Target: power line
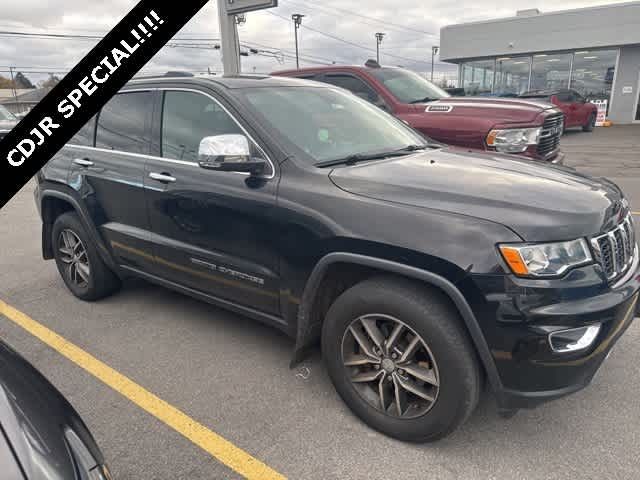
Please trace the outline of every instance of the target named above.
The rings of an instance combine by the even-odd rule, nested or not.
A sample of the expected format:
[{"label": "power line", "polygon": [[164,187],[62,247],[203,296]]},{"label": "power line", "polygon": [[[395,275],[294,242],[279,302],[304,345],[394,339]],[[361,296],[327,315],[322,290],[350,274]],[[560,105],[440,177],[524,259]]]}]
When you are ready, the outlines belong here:
[{"label": "power line", "polygon": [[[13,36],[45,39],[64,39],[87,40],[102,40],[106,34],[102,35],[84,35],[64,33],[30,32],[10,31],[0,30],[0,36]],[[210,37],[202,38],[186,38],[176,37],[171,40],[182,41],[220,41],[220,38],[214,38]]]},{"label": "power line", "polygon": [[[311,58],[325,62],[331,64],[336,63],[336,59],[332,59],[313,54],[306,54],[300,53],[300,58],[306,57]],[[276,47],[272,47],[259,43],[251,41],[244,41],[241,43],[251,46],[251,45],[264,48],[269,48],[276,49]],[[287,53],[292,55],[296,53],[292,50],[277,48],[278,51]]]},{"label": "power line", "polygon": [[[335,16],[344,17],[344,14],[352,15],[382,24],[388,27],[390,26],[423,34],[433,36],[439,36],[433,32],[429,32],[402,25],[377,18],[368,16],[342,8],[330,6],[320,5],[314,2],[304,2],[307,6],[307,8],[318,8],[328,10],[333,10],[343,12],[343,15],[335,14]],[[292,0],[282,0],[286,3],[299,3]]]},{"label": "power line", "polygon": [[[80,35],[65,33],[51,34],[53,33],[28,32],[6,31],[0,31],[0,36],[12,36],[25,37],[37,39],[53,39],[76,40],[100,40],[104,37],[96,35]],[[219,45],[205,45],[193,43],[177,43],[180,42],[188,42],[209,41],[220,42],[219,38],[191,38],[187,39],[176,37],[165,46],[171,48],[177,48],[201,50],[219,50]],[[279,61],[284,58],[291,59],[296,58],[288,52],[275,47],[260,44],[260,46],[271,50],[260,50],[256,52],[250,52],[256,55],[274,58]],[[323,65],[328,65],[336,62],[333,60],[313,55],[301,54],[299,57],[307,63]],[[259,45],[252,42],[242,42],[241,46],[249,50],[256,49],[250,45]]]},{"label": "power line", "polygon": [[[307,25],[302,25],[305,29],[313,31],[319,34],[343,43],[371,52],[375,53],[376,50],[354,42],[333,35],[311,27]],[[385,54],[390,57],[414,63],[418,63],[427,65],[431,65],[431,62],[410,58],[388,53]],[[267,13],[287,21],[289,23],[289,19],[283,16],[269,10],[266,10]]]}]

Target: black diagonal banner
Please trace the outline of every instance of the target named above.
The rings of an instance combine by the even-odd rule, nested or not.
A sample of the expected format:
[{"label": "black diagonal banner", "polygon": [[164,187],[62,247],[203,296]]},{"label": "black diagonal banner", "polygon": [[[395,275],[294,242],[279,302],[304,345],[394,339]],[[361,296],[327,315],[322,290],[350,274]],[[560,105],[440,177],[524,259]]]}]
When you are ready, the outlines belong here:
[{"label": "black diagonal banner", "polygon": [[155,0],[141,0],[117,26],[107,34],[104,38],[20,123],[0,141],[0,160],[2,179],[2,189],[0,197],[0,209],[20,190],[36,172],[42,168],[100,109],[113,96],[205,5],[209,0],[182,0],[175,2],[159,2]]}]

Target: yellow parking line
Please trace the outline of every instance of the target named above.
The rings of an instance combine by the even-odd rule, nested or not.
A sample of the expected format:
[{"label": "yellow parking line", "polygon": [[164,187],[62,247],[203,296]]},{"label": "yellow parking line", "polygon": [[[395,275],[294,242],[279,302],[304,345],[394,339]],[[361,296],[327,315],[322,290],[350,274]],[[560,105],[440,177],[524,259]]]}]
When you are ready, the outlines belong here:
[{"label": "yellow parking line", "polygon": [[234,471],[248,479],[263,480],[280,480],[284,477],[260,461],[158,397],[59,335],[26,315],[0,300],[0,313],[25,330],[94,376],[144,410],[159,419]]},{"label": "yellow parking line", "polygon": [[640,212],[632,212],[632,214],[636,216],[640,216]]}]

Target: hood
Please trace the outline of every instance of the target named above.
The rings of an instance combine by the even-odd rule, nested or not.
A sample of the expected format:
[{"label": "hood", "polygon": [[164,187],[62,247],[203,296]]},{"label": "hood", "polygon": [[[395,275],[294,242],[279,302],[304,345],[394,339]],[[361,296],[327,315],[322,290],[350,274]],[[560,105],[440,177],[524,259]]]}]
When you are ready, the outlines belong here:
[{"label": "hood", "polygon": [[0,424],[21,465],[29,480],[71,480],[76,478],[76,469],[65,438],[65,429],[72,429],[98,462],[103,462],[102,456],[89,431],[73,408],[50,382],[17,353],[0,341]]},{"label": "hood", "polygon": [[492,118],[496,123],[532,122],[542,112],[548,110],[558,110],[552,103],[531,100],[482,97],[449,97],[419,105],[420,109],[424,108],[426,112],[437,112],[449,116]]},{"label": "hood", "polygon": [[0,121],[0,134],[11,130],[16,126],[18,122],[17,121],[1,120]]},{"label": "hood", "polygon": [[333,169],[330,178],[338,187],[351,193],[380,200],[471,216],[499,223],[513,230],[525,241],[544,241],[565,240],[592,235],[612,228],[618,221],[621,210],[629,208],[622,202],[622,194],[616,185],[606,180],[590,178],[566,167],[542,164],[514,156],[475,152],[447,147],[406,156]]}]

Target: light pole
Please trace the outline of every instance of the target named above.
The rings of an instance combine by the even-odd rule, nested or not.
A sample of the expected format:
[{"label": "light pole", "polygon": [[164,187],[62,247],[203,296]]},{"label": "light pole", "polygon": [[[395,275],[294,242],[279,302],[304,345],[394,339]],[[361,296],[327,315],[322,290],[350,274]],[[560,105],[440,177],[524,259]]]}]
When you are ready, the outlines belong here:
[{"label": "light pole", "polygon": [[380,64],[380,57],[379,48],[385,35],[385,33],[377,32],[379,33],[375,33],[376,43],[377,63]]},{"label": "light pole", "polygon": [[293,14],[292,19],[294,23],[295,39],[296,61],[296,68],[298,69],[300,68],[299,63],[299,58],[298,35],[298,31],[305,15],[299,14]]},{"label": "light pole", "polygon": [[434,60],[439,51],[439,46],[432,46],[432,50],[431,69],[431,82],[433,82],[434,78]]}]

